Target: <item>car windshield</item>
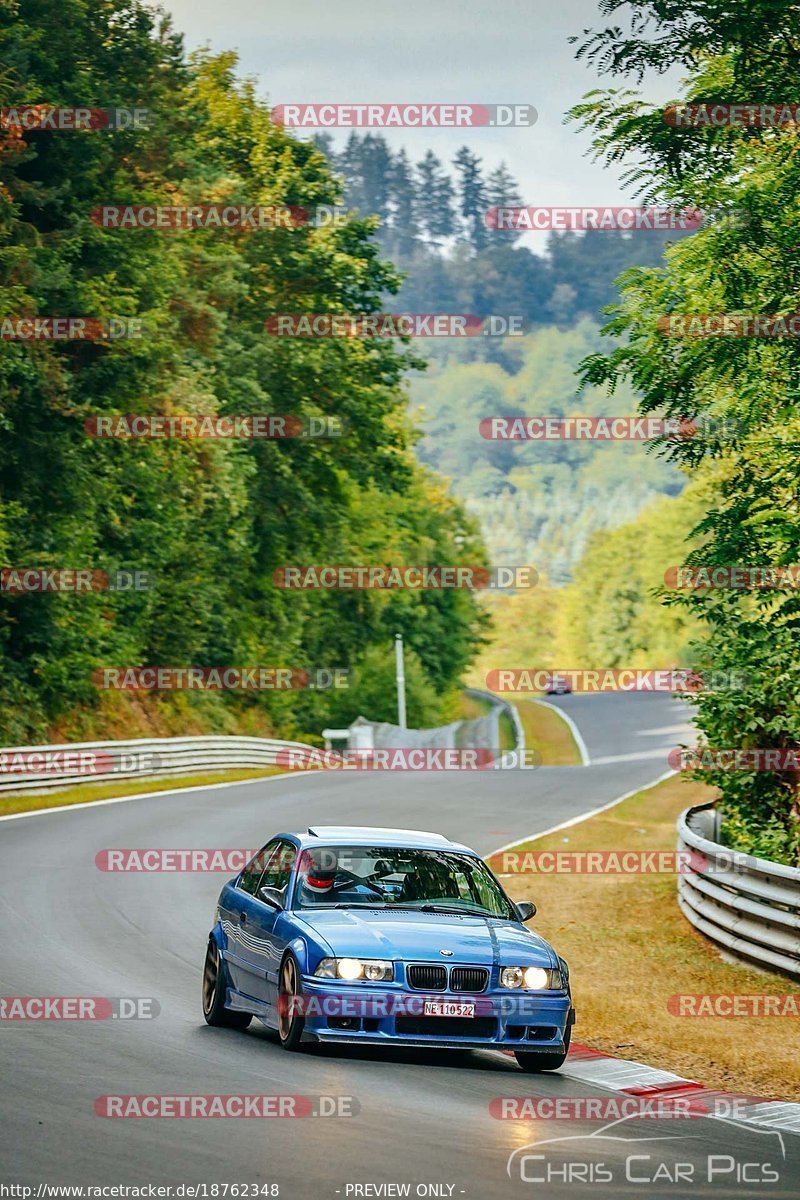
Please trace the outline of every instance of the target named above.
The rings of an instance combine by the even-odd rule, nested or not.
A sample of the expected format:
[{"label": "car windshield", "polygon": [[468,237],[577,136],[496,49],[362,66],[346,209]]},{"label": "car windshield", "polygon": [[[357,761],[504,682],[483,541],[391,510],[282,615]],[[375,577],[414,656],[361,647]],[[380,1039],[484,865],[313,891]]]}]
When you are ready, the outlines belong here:
[{"label": "car windshield", "polygon": [[519,919],[508,899],[483,862],[471,855],[432,849],[414,849],[383,847],[343,846],[314,848],[303,852],[299,861],[295,903],[300,908],[325,907],[381,907],[491,916],[506,919]]}]

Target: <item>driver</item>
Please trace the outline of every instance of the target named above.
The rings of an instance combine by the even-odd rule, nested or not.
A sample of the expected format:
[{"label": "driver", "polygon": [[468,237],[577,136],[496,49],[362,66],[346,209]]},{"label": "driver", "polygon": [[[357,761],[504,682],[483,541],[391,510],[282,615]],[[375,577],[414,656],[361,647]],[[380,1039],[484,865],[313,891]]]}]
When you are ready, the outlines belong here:
[{"label": "driver", "polygon": [[301,865],[300,885],[303,898],[306,902],[313,902],[318,899],[324,899],[330,897],[333,892],[338,869],[338,863],[334,852],[326,849],[324,856],[314,855],[307,853]]},{"label": "driver", "polygon": [[[310,905],[328,902],[356,902],[375,901],[376,897],[385,898],[383,891],[372,881],[372,877],[361,877],[347,866],[350,860],[345,850],[343,859],[338,849],[325,847],[312,851],[306,851],[300,865],[299,874],[299,895],[301,904]],[[380,859],[377,866],[386,866]]]}]

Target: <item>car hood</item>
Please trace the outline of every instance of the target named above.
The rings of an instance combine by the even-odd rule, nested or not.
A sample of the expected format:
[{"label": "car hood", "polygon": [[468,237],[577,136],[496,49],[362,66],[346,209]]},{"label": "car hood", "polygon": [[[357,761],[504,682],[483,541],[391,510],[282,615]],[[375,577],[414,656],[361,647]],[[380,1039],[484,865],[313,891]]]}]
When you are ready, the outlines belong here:
[{"label": "car hood", "polygon": [[[303,909],[301,919],[324,939],[337,957],[367,957],[400,960],[484,964],[558,966],[558,960],[552,948],[544,939],[516,922],[471,915],[453,915],[391,910],[349,909]],[[442,956],[441,950],[452,950],[452,955]]]}]

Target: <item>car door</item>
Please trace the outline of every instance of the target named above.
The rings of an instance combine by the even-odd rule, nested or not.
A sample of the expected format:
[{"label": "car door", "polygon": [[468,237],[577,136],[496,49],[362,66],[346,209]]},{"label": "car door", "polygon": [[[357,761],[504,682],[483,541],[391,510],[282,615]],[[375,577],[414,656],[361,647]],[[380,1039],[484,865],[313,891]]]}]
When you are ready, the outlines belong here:
[{"label": "car door", "polygon": [[297,852],[296,846],[288,840],[279,840],[267,861],[255,899],[259,910],[254,914],[252,934],[259,944],[259,961],[264,964],[265,976],[265,998],[270,1005],[277,1005],[279,968],[289,937],[290,924],[284,911],[290,877],[294,868]]},{"label": "car door", "polygon": [[[271,1004],[276,1004],[278,971],[286,940],[277,935],[276,925],[283,916],[283,905],[297,851],[294,844],[284,839],[276,839],[266,845],[255,861],[246,868],[233,892],[228,955],[235,986],[248,995]],[[264,870],[254,869],[257,862]]]},{"label": "car door", "polygon": [[225,939],[224,956],[228,965],[234,987],[248,996],[265,1000],[266,962],[259,961],[260,943],[253,933],[262,904],[256,901],[257,892],[267,864],[277,849],[277,840],[262,848],[245,868],[234,886],[229,886],[224,889],[221,915]]}]

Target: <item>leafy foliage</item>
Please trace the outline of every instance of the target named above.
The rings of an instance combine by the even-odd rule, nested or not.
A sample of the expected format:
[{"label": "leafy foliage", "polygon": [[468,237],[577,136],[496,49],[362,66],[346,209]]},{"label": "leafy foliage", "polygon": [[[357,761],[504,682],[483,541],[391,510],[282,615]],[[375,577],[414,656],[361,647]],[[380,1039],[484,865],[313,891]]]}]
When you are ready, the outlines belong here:
[{"label": "leafy foliage", "polygon": [[[704,542],[689,555],[690,564],[764,566],[797,563],[800,550],[800,498],[798,488],[800,350],[794,338],[668,337],[659,328],[659,317],[677,313],[791,314],[800,308],[799,238],[800,136],[797,125],[684,130],[670,127],[659,113],[626,96],[609,92],[578,107],[575,116],[594,127],[597,151],[615,158],[636,151],[641,186],[667,203],[737,211],[739,220],[721,219],[668,250],[665,268],[630,271],[622,284],[622,300],[606,330],[620,341],[611,353],[588,356],[583,378],[594,386],[626,380],[642,394],[642,411],[662,409],[679,418],[705,415],[728,420],[728,433],[665,445],[664,454],[693,472],[714,461],[719,474],[719,498],[697,528]],[[683,101],[768,102],[795,95],[800,42],[800,6],[780,0],[759,0],[745,7],[707,0],[678,5],[657,0],[642,5],[606,0],[604,12],[633,9],[631,34],[626,37],[617,27],[589,34],[582,51],[613,73],[640,75],[649,67],[680,60],[692,69]],[[800,743],[800,688],[796,652],[800,607],[796,592],[699,592],[683,599],[710,631],[695,650],[700,665],[750,672],[750,684],[743,689],[702,695],[699,724],[710,747],[797,747]],[[800,860],[800,807],[796,772],[707,772],[704,777],[721,790],[729,835],[737,844],[791,863]]]},{"label": "leafy foliage", "polygon": [[[3,134],[0,158],[0,312],[17,315],[116,315],[142,318],[145,337],[114,342],[3,342],[0,351],[3,439],[0,448],[0,547],[7,564],[42,567],[138,568],[151,574],[150,591],[67,595],[4,595],[0,604],[1,734],[15,742],[119,720],[119,698],[99,697],[90,677],[98,665],[282,665],[356,668],[366,655],[392,657],[394,631],[402,630],[418,665],[427,708],[451,690],[473,654],[484,620],[465,593],[290,592],[276,588],[272,572],[287,563],[481,562],[483,553],[473,524],[415,460],[401,379],[414,360],[391,340],[268,338],[263,323],[272,312],[376,311],[400,281],[373,241],[369,219],[325,228],[172,231],[100,229],[88,216],[102,202],[283,204],[310,207],[342,199],[323,154],[272,124],[250,81],[238,82],[233,54],[186,56],[167,19],[134,0],[6,0],[2,7],[0,103],[143,107],[152,114],[147,130]],[[343,419],[344,438],[270,441],[93,440],[83,430],[86,417],[117,413],[276,414]],[[171,712],[194,727],[231,728],[231,719],[260,729],[313,730],[338,703],[332,694],[306,692],[142,697],[130,720],[153,726]]]},{"label": "leafy foliage", "polygon": [[479,434],[480,421],[493,416],[518,417],[629,416],[636,411],[636,396],[626,387],[610,400],[606,386],[588,387],[579,395],[575,373],[582,359],[601,348],[598,327],[587,320],[567,331],[548,326],[519,341],[513,371],[493,362],[463,361],[453,351],[447,362],[433,361],[425,375],[412,380],[411,391],[425,435],[417,448],[423,461],[453,480],[453,492],[480,523],[493,563],[533,565],[556,585],[567,583],[595,531],[613,528],[631,520],[658,495],[677,495],[684,483],[677,469],[647,452],[642,442],[487,440]]}]

